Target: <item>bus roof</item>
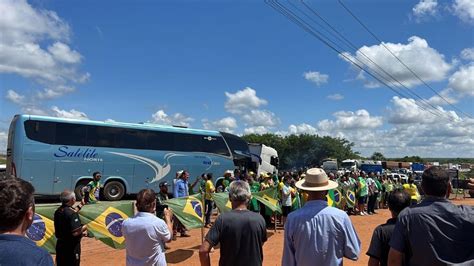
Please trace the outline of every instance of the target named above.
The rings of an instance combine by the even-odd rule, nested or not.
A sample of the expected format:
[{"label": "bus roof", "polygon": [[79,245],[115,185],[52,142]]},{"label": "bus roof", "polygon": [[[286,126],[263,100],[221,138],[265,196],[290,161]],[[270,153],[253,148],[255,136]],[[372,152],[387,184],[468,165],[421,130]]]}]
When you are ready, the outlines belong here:
[{"label": "bus roof", "polygon": [[75,119],[52,117],[47,116],[31,115],[27,115],[23,114],[18,116],[22,121],[31,120],[58,122],[72,123],[76,124],[89,125],[106,126],[136,129],[151,130],[172,132],[177,133],[186,133],[208,135],[215,136],[219,136],[221,135],[219,131],[196,129],[164,125],[155,124],[151,123],[135,123],[113,122],[98,121],[88,120]]}]

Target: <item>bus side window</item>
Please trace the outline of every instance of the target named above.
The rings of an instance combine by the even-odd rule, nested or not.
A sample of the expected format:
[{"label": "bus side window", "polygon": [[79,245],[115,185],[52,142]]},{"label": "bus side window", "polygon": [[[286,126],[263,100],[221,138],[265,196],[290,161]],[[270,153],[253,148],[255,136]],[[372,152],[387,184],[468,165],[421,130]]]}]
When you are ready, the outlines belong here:
[{"label": "bus side window", "polygon": [[81,125],[64,123],[56,123],[56,139],[55,143],[58,145],[65,145],[82,146],[86,146],[86,132],[87,127],[85,125]]},{"label": "bus side window", "polygon": [[27,137],[32,140],[45,143],[51,144],[55,144],[56,134],[56,123],[52,122],[40,121],[27,120],[29,121],[25,121],[25,129]]}]

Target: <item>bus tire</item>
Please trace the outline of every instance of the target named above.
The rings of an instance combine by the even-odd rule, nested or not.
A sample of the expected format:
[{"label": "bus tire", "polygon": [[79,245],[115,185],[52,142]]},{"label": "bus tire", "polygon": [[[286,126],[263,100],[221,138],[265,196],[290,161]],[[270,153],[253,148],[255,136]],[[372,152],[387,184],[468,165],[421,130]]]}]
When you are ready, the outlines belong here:
[{"label": "bus tire", "polygon": [[82,188],[86,186],[90,181],[91,180],[80,180],[76,185],[76,186],[74,190],[76,198],[77,201],[81,201],[83,199],[82,194]]},{"label": "bus tire", "polygon": [[117,201],[121,199],[125,194],[125,187],[122,182],[113,180],[105,184],[103,192],[105,199],[111,201]]}]

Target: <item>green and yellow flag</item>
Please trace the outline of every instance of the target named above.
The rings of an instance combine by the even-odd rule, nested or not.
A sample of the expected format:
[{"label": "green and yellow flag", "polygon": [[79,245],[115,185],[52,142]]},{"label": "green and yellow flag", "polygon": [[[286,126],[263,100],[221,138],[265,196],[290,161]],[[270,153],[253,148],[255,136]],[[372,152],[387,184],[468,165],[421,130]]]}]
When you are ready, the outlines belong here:
[{"label": "green and yellow flag", "polygon": [[84,206],[82,210],[78,213],[83,224],[86,224],[90,235],[111,247],[117,249],[125,248],[125,239],[122,233],[122,225],[123,221],[133,216],[134,212],[133,203],[130,201],[122,201],[118,202],[99,202],[95,204]]},{"label": "green and yellow flag", "polygon": [[227,192],[224,192],[220,193],[214,193],[213,192],[212,197],[217,207],[221,213],[227,212],[231,210],[232,210],[232,208],[231,203],[229,199],[229,195]]},{"label": "green and yellow flag", "polygon": [[338,209],[341,205],[342,201],[342,194],[339,189],[336,188],[336,189],[329,190],[327,196],[328,206],[337,207]]},{"label": "green and yellow flag", "polygon": [[[275,188],[271,188],[258,192],[252,192],[252,198],[262,203],[273,212],[277,212],[281,213],[281,209],[278,203],[278,190]],[[213,199],[219,210],[219,211],[223,213],[231,210],[232,208],[228,192],[223,192],[221,193],[213,193]]]},{"label": "green and yellow flag", "polygon": [[203,226],[204,210],[200,194],[196,194],[194,195],[185,197],[177,198],[173,198],[164,202],[173,212],[174,216],[188,229],[199,228]]},{"label": "green and yellow flag", "polygon": [[276,187],[274,187],[258,192],[256,192],[252,193],[252,197],[253,197],[270,209],[273,212],[282,213],[280,205],[278,203],[278,191]]},{"label": "green and yellow flag", "polygon": [[32,225],[28,229],[26,233],[27,237],[36,243],[36,245],[45,249],[50,253],[55,254],[55,248],[57,240],[54,233],[54,213],[58,206],[56,205],[49,205],[42,208],[36,207]]},{"label": "green and yellow flag", "polygon": [[[86,224],[90,235],[113,248],[120,249],[125,247],[125,240],[122,234],[122,221],[134,215],[134,211],[132,201],[121,201],[119,202],[99,202],[95,204],[84,206],[79,214],[82,224]],[[32,225],[27,231],[27,237],[34,241],[40,247],[45,249],[50,253],[55,253],[55,248],[57,239],[54,234],[54,213],[60,205],[55,204],[51,205],[36,205],[34,220]]]},{"label": "green and yellow flag", "polygon": [[345,194],[345,198],[347,207],[349,208],[353,208],[355,205],[356,198],[355,193],[353,190],[347,190]]}]

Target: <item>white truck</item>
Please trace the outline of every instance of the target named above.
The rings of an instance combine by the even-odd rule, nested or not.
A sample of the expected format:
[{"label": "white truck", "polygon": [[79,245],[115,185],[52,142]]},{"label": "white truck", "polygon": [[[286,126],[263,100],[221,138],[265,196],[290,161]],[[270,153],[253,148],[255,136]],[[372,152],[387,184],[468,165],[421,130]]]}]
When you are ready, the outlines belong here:
[{"label": "white truck", "polygon": [[277,151],[273,148],[263,144],[253,143],[248,143],[249,149],[251,154],[252,160],[253,165],[256,171],[257,175],[259,175],[264,172],[272,174],[278,172],[279,160]]},{"label": "white truck", "polygon": [[350,172],[354,172],[357,171],[360,164],[358,160],[352,159],[345,159],[347,160],[343,160],[341,164],[341,168],[342,168],[346,171]]},{"label": "white truck", "polygon": [[336,159],[324,159],[322,165],[322,169],[327,173],[331,173],[336,174],[338,170],[338,164]]}]

